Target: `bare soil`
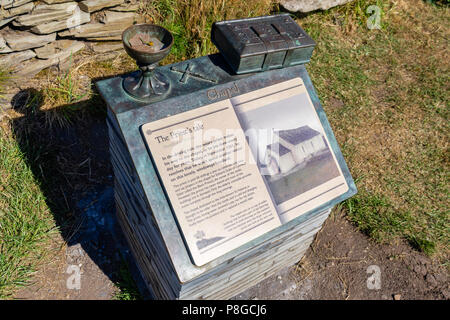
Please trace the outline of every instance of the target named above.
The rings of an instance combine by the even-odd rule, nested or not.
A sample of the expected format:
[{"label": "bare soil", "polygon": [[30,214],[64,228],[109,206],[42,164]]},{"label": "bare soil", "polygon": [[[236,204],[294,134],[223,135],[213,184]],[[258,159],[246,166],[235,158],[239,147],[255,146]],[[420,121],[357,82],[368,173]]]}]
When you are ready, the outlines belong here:
[{"label": "bare soil", "polygon": [[[341,211],[335,210],[326,222],[308,251],[298,264],[284,270],[236,297],[238,299],[324,299],[343,300],[352,299],[373,300],[414,299],[450,299],[450,285],[447,270],[422,254],[414,250],[407,244],[403,243],[382,245],[375,243],[355,228],[345,217]],[[380,290],[366,284],[373,272],[367,273],[369,266],[378,266],[380,270]]]}]

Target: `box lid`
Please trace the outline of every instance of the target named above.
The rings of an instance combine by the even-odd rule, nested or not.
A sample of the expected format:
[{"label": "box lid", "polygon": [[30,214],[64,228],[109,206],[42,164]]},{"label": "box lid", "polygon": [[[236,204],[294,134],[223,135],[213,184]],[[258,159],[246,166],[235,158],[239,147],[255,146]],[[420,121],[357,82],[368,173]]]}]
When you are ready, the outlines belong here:
[{"label": "box lid", "polygon": [[315,46],[315,43],[299,25],[291,18],[289,14],[281,14],[269,16],[223,21],[214,23],[212,27],[211,41],[216,45],[220,52],[226,56],[234,54],[234,58],[242,58],[251,56],[267,54],[272,52],[283,51],[300,48]]}]

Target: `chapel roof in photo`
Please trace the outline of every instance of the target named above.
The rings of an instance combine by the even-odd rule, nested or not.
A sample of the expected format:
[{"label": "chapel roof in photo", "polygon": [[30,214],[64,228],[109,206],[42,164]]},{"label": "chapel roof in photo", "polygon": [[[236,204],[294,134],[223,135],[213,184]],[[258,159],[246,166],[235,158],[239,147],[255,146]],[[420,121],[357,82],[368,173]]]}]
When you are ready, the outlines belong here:
[{"label": "chapel roof in photo", "polygon": [[313,129],[306,125],[295,129],[283,130],[277,131],[275,132],[279,137],[288,142],[294,145],[296,145],[302,142],[310,139],[320,134],[319,132]]}]

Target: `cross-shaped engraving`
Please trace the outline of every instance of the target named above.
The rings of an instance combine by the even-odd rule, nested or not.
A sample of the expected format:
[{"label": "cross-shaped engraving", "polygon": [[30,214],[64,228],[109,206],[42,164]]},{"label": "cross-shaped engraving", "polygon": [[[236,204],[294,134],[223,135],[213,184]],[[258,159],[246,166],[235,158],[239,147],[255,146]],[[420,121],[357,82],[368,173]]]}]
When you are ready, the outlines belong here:
[{"label": "cross-shaped engraving", "polygon": [[173,66],[170,69],[175,72],[183,74],[179,81],[185,84],[189,77],[190,77],[201,80],[214,83],[217,83],[217,80],[208,78],[205,76],[201,74],[191,71],[191,66],[188,62],[185,69],[181,70]]}]

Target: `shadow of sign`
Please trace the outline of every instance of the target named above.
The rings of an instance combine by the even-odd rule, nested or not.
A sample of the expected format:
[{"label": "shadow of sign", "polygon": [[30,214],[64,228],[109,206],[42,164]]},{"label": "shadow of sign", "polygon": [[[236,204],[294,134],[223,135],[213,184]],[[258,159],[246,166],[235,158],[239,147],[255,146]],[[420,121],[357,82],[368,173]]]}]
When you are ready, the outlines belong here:
[{"label": "shadow of sign", "polygon": [[[136,283],[142,282],[121,230],[116,221],[114,195],[114,178],[110,162],[108,134],[106,123],[106,106],[92,85],[93,94],[90,99],[59,106],[46,110],[42,110],[43,98],[42,92],[32,88],[22,90],[13,97],[12,106],[22,115],[11,120],[12,130],[26,161],[39,185],[64,240],[67,244],[67,264],[71,263],[69,248],[78,245],[109,279],[120,288],[121,278],[121,269],[126,261]],[[144,298],[150,298],[143,286],[140,290]],[[92,79],[93,83],[100,79]]]}]

